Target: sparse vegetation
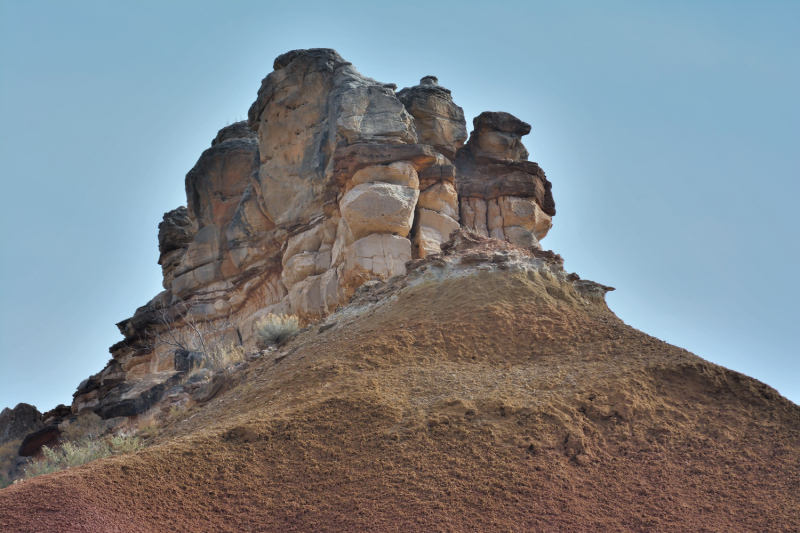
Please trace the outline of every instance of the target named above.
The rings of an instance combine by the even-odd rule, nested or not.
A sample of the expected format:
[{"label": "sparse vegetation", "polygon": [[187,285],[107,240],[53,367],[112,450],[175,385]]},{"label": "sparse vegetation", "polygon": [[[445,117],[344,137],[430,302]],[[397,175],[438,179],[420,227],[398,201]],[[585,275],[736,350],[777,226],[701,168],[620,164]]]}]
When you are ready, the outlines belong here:
[{"label": "sparse vegetation", "polygon": [[7,442],[0,446],[0,489],[4,488],[12,484],[16,465],[17,452],[21,443],[20,439],[15,441]]},{"label": "sparse vegetation", "polygon": [[255,328],[259,344],[262,348],[272,344],[279,344],[287,340],[295,334],[299,329],[299,320],[297,316],[291,315],[278,315],[270,314],[258,322]]},{"label": "sparse vegetation", "polygon": [[163,346],[200,354],[200,361],[195,363],[189,374],[190,376],[200,369],[204,368],[215,371],[219,371],[244,360],[244,351],[238,331],[231,321],[230,315],[213,319],[192,313],[187,303],[182,302],[169,308],[151,306],[150,312],[154,320],[154,326],[147,330],[147,335],[151,340],[143,344],[153,349]]},{"label": "sparse vegetation", "polygon": [[84,464],[116,454],[132,453],[141,449],[143,445],[138,437],[116,436],[97,440],[86,439],[76,443],[68,442],[64,443],[58,448],[41,447],[44,457],[31,463],[25,470],[25,480],[33,477],[56,472]]},{"label": "sparse vegetation", "polygon": [[244,361],[244,348],[240,345],[232,343],[226,345],[216,344],[210,345],[203,356],[200,368],[208,368],[209,370],[220,371],[234,364]]},{"label": "sparse vegetation", "polygon": [[90,412],[81,415],[63,428],[61,437],[63,441],[74,442],[93,440],[97,440],[115,426],[119,419],[104,420],[95,414]]}]

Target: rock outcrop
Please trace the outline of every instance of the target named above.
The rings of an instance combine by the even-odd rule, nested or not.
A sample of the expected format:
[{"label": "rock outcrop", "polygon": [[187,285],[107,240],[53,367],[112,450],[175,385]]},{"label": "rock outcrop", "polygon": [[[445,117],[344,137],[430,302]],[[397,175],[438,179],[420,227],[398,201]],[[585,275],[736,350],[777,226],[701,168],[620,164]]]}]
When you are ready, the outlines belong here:
[{"label": "rock outcrop", "polygon": [[555,207],[550,184],[541,168],[535,163],[528,161],[528,153],[520,138],[530,132],[530,125],[507,113],[484,112],[473,120],[474,128],[466,145],[458,154],[456,161],[458,190],[463,225],[482,235],[502,240],[506,238],[519,246],[540,248],[539,241],[544,238],[552,225],[552,218],[555,214]]},{"label": "rock outcrop", "polygon": [[5,443],[22,439],[29,433],[39,430],[44,426],[41,413],[35,407],[25,403],[20,403],[12,409],[4,408],[0,414],[0,445]]},{"label": "rock outcrop", "polygon": [[185,354],[201,351],[198,337],[206,328],[215,332],[218,342],[255,345],[254,324],[269,314],[295,314],[306,324],[323,318],[348,302],[362,284],[404,274],[407,262],[441,253],[441,247],[462,225],[480,234],[510,241],[522,247],[537,248],[550,227],[555,212],[549,183],[520,141],[531,126],[506,113],[484,113],[477,117],[469,141],[463,111],[434,76],[425,76],[418,85],[395,92],[397,86],[365,77],[332,49],[294,50],[277,58],[269,75],[263,81],[246,120],[223,128],[186,177],[187,206],[166,213],[157,233],[165,290],[118,325],[125,339],[111,348],[112,359],[103,371],[83,382],[74,396],[73,412],[92,410],[104,417],[140,415],[152,408],[167,388],[188,370]]}]

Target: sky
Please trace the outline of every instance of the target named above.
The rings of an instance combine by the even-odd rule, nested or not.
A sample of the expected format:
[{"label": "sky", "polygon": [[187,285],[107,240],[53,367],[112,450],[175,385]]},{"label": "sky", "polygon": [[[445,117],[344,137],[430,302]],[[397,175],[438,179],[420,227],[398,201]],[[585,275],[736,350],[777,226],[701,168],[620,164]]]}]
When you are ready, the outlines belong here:
[{"label": "sky", "polygon": [[414,85],[425,75],[436,75],[470,120],[483,111],[507,111],[533,125],[523,142],[552,182],[558,212],[544,246],[564,256],[566,270],[617,289],[606,297],[610,308],[628,324],[713,362],[757,378],[800,404],[800,110],[800,2],[675,1],[641,2],[308,1],[269,2],[0,0],[0,408],[28,402],[43,411],[70,400],[78,384],[109,361],[108,347],[122,338],[115,326],[162,290],[156,230],[163,213],[185,203],[184,177],[221,127],[244,118],[276,56],[296,48],[332,47],[367,76],[402,87]]}]

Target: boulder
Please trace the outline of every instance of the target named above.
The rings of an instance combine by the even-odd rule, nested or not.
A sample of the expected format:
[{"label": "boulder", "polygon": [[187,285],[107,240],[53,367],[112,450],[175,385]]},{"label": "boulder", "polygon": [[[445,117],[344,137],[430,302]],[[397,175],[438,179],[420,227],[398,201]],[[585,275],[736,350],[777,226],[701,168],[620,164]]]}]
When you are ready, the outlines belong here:
[{"label": "boulder", "polygon": [[21,444],[18,452],[18,456],[27,457],[38,455],[43,446],[55,447],[60,441],[61,431],[57,425],[53,424],[42,428],[26,435]]},{"label": "boulder", "polygon": [[449,240],[451,233],[460,227],[457,221],[446,215],[427,209],[421,209],[417,210],[419,215],[418,222],[419,226],[431,228],[437,231],[443,238],[442,242]]},{"label": "boulder", "polygon": [[337,112],[337,131],[351,144],[375,142],[393,144],[411,144],[417,141],[412,118],[406,111],[402,103],[396,98],[393,85],[369,84],[342,91]]},{"label": "boulder", "polygon": [[487,225],[487,207],[486,202],[483,198],[473,197],[461,197],[461,221],[465,227],[482,236],[488,237],[489,233]]},{"label": "boulder", "polygon": [[305,252],[317,252],[321,246],[324,235],[324,224],[318,224],[312,228],[290,237],[287,242],[287,246],[283,254],[282,263],[285,267],[288,261],[297,254]]},{"label": "boulder", "polygon": [[412,226],[414,209],[419,194],[418,190],[407,186],[384,183],[367,183],[355,187],[346,194],[340,204],[341,213],[356,240],[373,233],[390,233],[403,237],[407,236]]},{"label": "boulder", "polygon": [[450,159],[454,158],[456,153],[463,145],[467,138],[466,122],[464,116],[463,110],[453,102],[450,90],[438,85],[438,79],[434,76],[427,76],[422,78],[419,85],[403,89],[397,93],[397,98],[402,102],[406,109],[414,118],[414,123],[419,143],[431,145],[438,151]]},{"label": "boulder", "polygon": [[43,427],[43,422],[42,415],[34,406],[24,403],[19,403],[13,409],[5,408],[0,413],[0,444],[21,439],[30,433],[38,430]]},{"label": "boulder", "polygon": [[343,187],[347,181],[359,170],[365,167],[376,165],[387,165],[397,161],[410,161],[419,174],[435,164],[445,164],[442,157],[431,146],[418,144],[402,145],[370,143],[337,147],[333,157],[334,161],[333,174],[337,184]]}]

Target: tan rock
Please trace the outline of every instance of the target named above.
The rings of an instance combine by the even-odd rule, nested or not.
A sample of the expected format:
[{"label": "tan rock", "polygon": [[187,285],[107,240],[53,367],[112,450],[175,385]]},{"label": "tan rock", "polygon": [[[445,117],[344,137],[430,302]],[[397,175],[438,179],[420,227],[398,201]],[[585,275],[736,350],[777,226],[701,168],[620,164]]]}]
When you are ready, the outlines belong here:
[{"label": "tan rock", "polygon": [[442,242],[446,242],[453,231],[457,230],[460,226],[458,222],[446,215],[441,214],[431,210],[422,208],[418,210],[418,223],[420,227],[427,227],[436,230],[442,237]]},{"label": "tan rock", "polygon": [[187,195],[187,211],[197,229],[213,224],[220,226],[230,223],[246,188],[250,185],[250,180],[257,162],[255,158],[258,148],[256,136],[243,121],[221,129],[217,137],[212,143],[212,147],[204,151],[197,163],[186,176],[185,184]]},{"label": "tan rock", "polygon": [[418,246],[419,258],[421,259],[433,254],[437,254],[441,252],[441,244],[446,241],[438,231],[432,228],[420,226],[418,236],[416,242]]},{"label": "tan rock", "polygon": [[364,237],[372,233],[391,233],[403,237],[407,236],[412,226],[414,209],[419,194],[419,190],[409,187],[384,183],[370,183],[356,186],[343,197],[340,206],[342,215],[356,240]]},{"label": "tan rock", "polygon": [[525,198],[505,196],[498,199],[500,209],[502,216],[504,226],[520,226],[533,233],[537,240],[543,239],[547,234],[552,225],[552,218],[543,212],[537,203],[534,198]]},{"label": "tan rock", "polygon": [[181,265],[176,270],[176,274],[179,275],[187,271],[221,259],[222,253],[220,229],[217,225],[208,225],[198,231],[193,242],[189,245]]},{"label": "tan rock", "polygon": [[490,231],[504,226],[504,222],[498,202],[496,199],[491,199],[486,202],[487,208],[487,227]]},{"label": "tan rock", "polygon": [[331,251],[325,251],[316,253],[315,268],[315,274],[321,274],[328,270],[331,266]]},{"label": "tan rock", "polygon": [[320,280],[320,290],[322,306],[325,314],[329,314],[335,311],[340,304],[338,299],[339,287],[337,272],[335,268],[331,268],[321,275]]},{"label": "tan rock", "polygon": [[420,143],[432,145],[440,152],[448,157],[452,158],[467,138],[467,133],[463,110],[452,101],[451,91],[438,85],[438,79],[434,76],[426,76],[421,80],[419,85],[409,88],[405,88],[397,93],[398,98],[414,118],[414,124]]},{"label": "tan rock", "polygon": [[341,218],[337,212],[335,215],[328,218],[323,222],[322,227],[321,243],[320,250],[322,250],[322,246],[332,246],[335,241],[339,222]]},{"label": "tan rock", "polygon": [[347,187],[347,191],[361,184],[378,182],[404,186],[419,189],[419,181],[417,173],[414,167],[411,163],[404,161],[399,161],[386,165],[374,165],[358,170],[348,182]]},{"label": "tan rock", "polygon": [[305,252],[314,252],[318,251],[321,245],[324,234],[324,224],[319,224],[314,227],[306,231],[289,238],[287,242],[287,246],[282,259],[282,264],[285,266],[289,260],[297,254]]},{"label": "tan rock", "polygon": [[457,221],[459,220],[458,207],[458,196],[454,187],[451,183],[443,182],[439,182],[419,194],[418,207],[432,210],[447,216]]},{"label": "tan rock", "polygon": [[489,237],[500,240],[505,240],[505,235],[503,229],[504,223],[500,208],[496,199],[491,199],[486,202],[487,208],[487,227],[489,231]]},{"label": "tan rock", "polygon": [[382,142],[394,144],[416,143],[417,139],[413,126],[413,118],[408,114],[400,101],[395,97],[394,92],[391,88],[374,85],[357,87],[343,93],[341,97],[338,112],[337,128],[339,133],[346,138],[349,144],[373,142]]},{"label": "tan rock", "polygon": [[313,252],[304,252],[291,257],[284,267],[281,278],[285,287],[291,291],[294,285],[310,276],[317,274],[317,254]]},{"label": "tan rock", "polygon": [[162,267],[163,281],[163,288],[170,289],[175,276],[175,270],[179,265],[189,245],[193,242],[195,232],[186,207],[180,207],[164,214],[162,222],[158,226],[159,231],[158,237],[160,257],[158,263]]},{"label": "tan rock", "polygon": [[339,221],[337,229],[336,238],[332,247],[331,254],[331,266],[334,268],[338,267],[343,261],[347,246],[351,245],[355,240],[347,224],[347,223],[343,216]]},{"label": "tan rock", "polygon": [[386,279],[394,276],[406,274],[405,263],[411,260],[411,244],[409,240],[392,234],[372,234],[356,241],[348,247],[344,264],[344,276],[346,281],[351,281],[355,278],[364,278],[364,280],[374,278]]},{"label": "tan rock", "polygon": [[541,250],[542,248],[535,236],[532,232],[521,226],[507,226],[503,228],[505,233],[505,237],[512,243],[523,248],[535,248]]},{"label": "tan rock", "polygon": [[318,318],[324,313],[321,289],[322,276],[311,276],[294,285],[291,289],[288,296],[292,314],[308,319]]},{"label": "tan rock", "polygon": [[461,219],[465,227],[480,235],[488,237],[489,233],[487,226],[487,211],[486,202],[481,198],[461,197]]},{"label": "tan rock", "polygon": [[257,99],[248,113],[250,127],[259,131],[260,167],[258,177],[266,212],[278,227],[309,223],[323,214],[329,178],[330,159],[341,144],[383,144],[400,145],[416,142],[412,118],[394,94],[394,85],[377,82],[362,75],[333,49],[313,49],[292,51],[277,58],[274,64],[275,70],[263,80]]},{"label": "tan rock", "polygon": [[473,157],[503,161],[528,161],[528,152],[521,141],[521,137],[528,134],[531,129],[530,125],[505,112],[484,112],[473,119],[474,130],[471,134],[468,144]]}]

